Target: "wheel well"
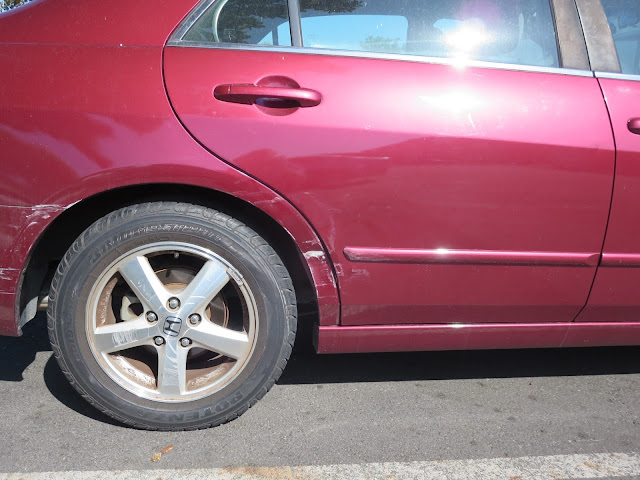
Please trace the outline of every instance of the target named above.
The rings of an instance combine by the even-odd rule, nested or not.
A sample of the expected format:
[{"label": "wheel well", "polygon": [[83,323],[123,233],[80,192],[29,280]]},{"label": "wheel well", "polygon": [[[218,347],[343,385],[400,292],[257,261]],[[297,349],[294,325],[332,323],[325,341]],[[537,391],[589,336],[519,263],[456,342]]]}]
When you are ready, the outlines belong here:
[{"label": "wheel well", "polygon": [[[316,294],[306,262],[292,237],[271,217],[253,205],[230,195],[200,187],[181,185],[152,184],[120,188],[98,194],[75,204],[57,217],[37,242],[32,252],[26,268],[19,299],[20,314],[24,317],[27,303],[34,304],[33,298],[41,298],[47,295],[51,280],[62,257],[78,236],[95,221],[111,212],[133,204],[154,201],[176,201],[192,203],[215,209],[232,216],[249,226],[262,236],[276,251],[282,259],[292,278],[296,293],[298,307],[299,329],[299,337],[305,344],[310,338],[313,324],[318,323],[318,308]],[[26,318],[33,316],[35,311]]]}]

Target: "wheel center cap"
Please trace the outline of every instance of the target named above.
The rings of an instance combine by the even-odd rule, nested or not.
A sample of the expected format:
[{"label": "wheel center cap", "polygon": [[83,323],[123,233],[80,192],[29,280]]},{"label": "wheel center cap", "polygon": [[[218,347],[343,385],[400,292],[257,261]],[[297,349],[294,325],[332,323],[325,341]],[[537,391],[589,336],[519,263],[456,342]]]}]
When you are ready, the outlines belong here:
[{"label": "wheel center cap", "polygon": [[165,335],[169,336],[174,337],[178,336],[182,327],[183,320],[178,317],[167,317],[164,322],[163,331]]}]

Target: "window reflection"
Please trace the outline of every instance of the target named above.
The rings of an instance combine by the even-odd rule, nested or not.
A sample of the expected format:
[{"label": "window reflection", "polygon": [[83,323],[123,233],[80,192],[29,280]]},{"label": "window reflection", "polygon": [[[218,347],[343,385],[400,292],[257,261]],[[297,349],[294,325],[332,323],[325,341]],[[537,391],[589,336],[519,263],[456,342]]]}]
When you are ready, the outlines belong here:
[{"label": "window reflection", "polygon": [[429,1],[399,0],[392,2],[384,0],[300,0],[304,47],[358,50],[396,53],[543,66],[558,66],[557,45],[551,12],[548,0],[533,0],[525,2],[518,0],[436,0]]}]

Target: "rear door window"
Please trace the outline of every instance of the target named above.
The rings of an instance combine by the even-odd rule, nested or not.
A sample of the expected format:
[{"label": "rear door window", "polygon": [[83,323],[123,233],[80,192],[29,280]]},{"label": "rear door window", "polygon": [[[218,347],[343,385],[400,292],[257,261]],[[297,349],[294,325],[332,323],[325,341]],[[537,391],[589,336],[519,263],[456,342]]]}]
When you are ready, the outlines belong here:
[{"label": "rear door window", "polygon": [[305,47],[400,53],[433,57],[444,57],[539,66],[558,67],[558,58],[556,36],[548,0],[433,0],[429,1],[405,0],[300,0],[303,41]]},{"label": "rear door window", "polygon": [[[549,0],[300,0],[300,19],[302,31],[302,44],[306,48],[402,54],[549,67],[559,67],[556,34]],[[183,39],[191,41],[276,46],[288,46],[292,45],[286,0],[217,0],[196,22]]]}]

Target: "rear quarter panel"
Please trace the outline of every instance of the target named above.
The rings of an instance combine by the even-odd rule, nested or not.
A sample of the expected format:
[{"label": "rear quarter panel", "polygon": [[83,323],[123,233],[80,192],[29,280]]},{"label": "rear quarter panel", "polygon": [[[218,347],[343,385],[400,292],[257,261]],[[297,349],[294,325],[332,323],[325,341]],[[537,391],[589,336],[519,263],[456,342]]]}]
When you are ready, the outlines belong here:
[{"label": "rear quarter panel", "polygon": [[[36,0],[33,4],[0,16],[0,71],[11,72],[11,82],[3,82],[0,88],[0,146],[3,167],[9,171],[0,190],[0,260],[0,334],[19,334],[16,298],[25,265],[35,242],[61,212],[87,197],[124,186],[152,183],[196,185],[230,194],[253,204],[278,221],[296,241],[313,277],[323,322],[335,325],[338,321],[338,297],[334,278],[322,245],[312,228],[291,204],[264,185],[222,162],[195,142],[176,119],[166,96],[162,75],[162,45],[175,26],[194,4],[195,0],[172,2],[158,9],[154,1],[89,3],[60,0],[53,2]],[[138,29],[132,15],[143,19]],[[147,21],[153,8],[154,22]]]}]

